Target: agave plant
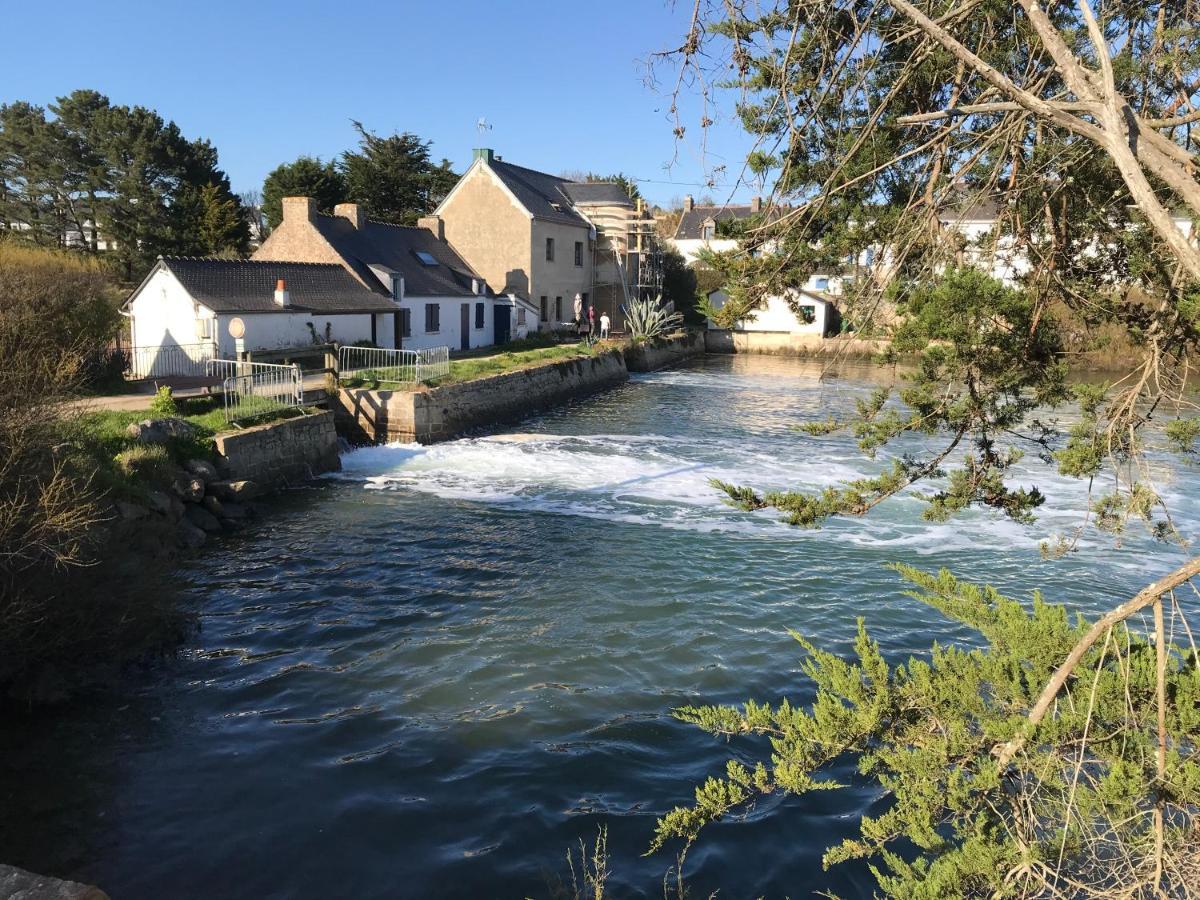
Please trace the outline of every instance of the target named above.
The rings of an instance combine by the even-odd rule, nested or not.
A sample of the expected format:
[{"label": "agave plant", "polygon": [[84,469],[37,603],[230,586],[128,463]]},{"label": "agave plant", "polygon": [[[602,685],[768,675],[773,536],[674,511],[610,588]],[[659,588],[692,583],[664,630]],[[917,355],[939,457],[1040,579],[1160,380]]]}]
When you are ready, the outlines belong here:
[{"label": "agave plant", "polygon": [[661,337],[682,324],[683,318],[681,313],[668,310],[662,303],[662,297],[660,293],[656,298],[634,299],[629,301],[626,307],[626,320],[630,335],[635,340],[645,340]]}]

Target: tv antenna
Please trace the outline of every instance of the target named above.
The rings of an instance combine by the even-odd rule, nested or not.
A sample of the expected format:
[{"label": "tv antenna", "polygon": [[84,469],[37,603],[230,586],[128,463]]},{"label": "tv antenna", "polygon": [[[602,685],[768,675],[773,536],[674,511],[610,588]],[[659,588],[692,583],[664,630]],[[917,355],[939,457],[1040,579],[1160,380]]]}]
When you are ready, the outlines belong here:
[{"label": "tv antenna", "polygon": [[486,118],[481,116],[477,121],[476,126],[478,133],[482,135],[493,128],[492,124],[487,121]]}]

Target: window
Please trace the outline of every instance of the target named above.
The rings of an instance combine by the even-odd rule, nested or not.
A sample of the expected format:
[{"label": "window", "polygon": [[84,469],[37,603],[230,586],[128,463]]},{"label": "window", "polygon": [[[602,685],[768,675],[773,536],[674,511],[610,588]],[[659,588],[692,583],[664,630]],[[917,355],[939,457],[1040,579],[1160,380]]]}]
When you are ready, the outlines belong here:
[{"label": "window", "polygon": [[475,322],[474,326],[476,329],[480,329],[484,328],[485,320],[485,305],[482,301],[475,304]]},{"label": "window", "polygon": [[426,266],[437,266],[438,264],[437,260],[429,253],[424,251],[414,251],[415,255],[422,264]]},{"label": "window", "polygon": [[828,290],[829,284],[829,278],[817,278],[815,281],[815,289],[821,291]]},{"label": "window", "polygon": [[402,338],[411,337],[411,309],[406,308],[399,310],[401,327],[401,334]]},{"label": "window", "polygon": [[554,238],[546,238],[546,260],[552,262],[554,261],[555,257]]},{"label": "window", "polygon": [[710,222],[703,224],[702,235],[702,239],[706,241],[712,241],[715,237],[715,224]]},{"label": "window", "polygon": [[540,301],[540,321],[544,322],[548,321],[548,300],[547,296],[541,296]]},{"label": "window", "polygon": [[562,296],[555,297],[555,322],[563,322],[562,305]]},{"label": "window", "polygon": [[583,267],[583,242],[575,242],[574,247],[574,265],[577,267]]},{"label": "window", "polygon": [[526,325],[526,311],[524,307],[519,307],[517,311],[517,324],[521,326]]},{"label": "window", "polygon": [[210,341],[214,339],[214,331],[213,326],[216,320],[212,318],[197,318],[195,322],[196,337],[198,341],[205,342]]},{"label": "window", "polygon": [[440,329],[440,305],[436,303],[425,304],[425,332],[428,334],[437,333]]},{"label": "window", "polygon": [[398,301],[403,300],[403,286],[404,284],[403,277],[394,273],[391,276],[391,293],[392,299]]},{"label": "window", "polygon": [[815,322],[815,306],[806,305],[799,307],[799,317],[804,324],[811,324]]}]

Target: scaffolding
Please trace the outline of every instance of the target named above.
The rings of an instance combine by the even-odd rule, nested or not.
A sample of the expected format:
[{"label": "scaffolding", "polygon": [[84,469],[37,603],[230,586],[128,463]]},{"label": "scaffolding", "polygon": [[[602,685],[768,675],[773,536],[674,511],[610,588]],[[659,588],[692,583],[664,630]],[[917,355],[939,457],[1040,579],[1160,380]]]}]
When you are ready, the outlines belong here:
[{"label": "scaffolding", "polygon": [[643,200],[638,199],[633,208],[613,206],[589,211],[589,217],[596,229],[596,237],[592,244],[592,289],[589,301],[595,308],[597,321],[602,314],[608,313],[614,332],[626,331],[624,309],[631,299],[655,298],[662,293],[662,253],[655,229],[655,221],[646,208]]}]

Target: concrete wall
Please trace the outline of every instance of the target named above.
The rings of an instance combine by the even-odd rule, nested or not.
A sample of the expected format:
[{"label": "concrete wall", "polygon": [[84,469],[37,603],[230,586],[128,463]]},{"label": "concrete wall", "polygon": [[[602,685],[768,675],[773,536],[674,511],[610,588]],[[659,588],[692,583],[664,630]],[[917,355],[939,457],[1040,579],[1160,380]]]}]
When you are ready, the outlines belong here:
[{"label": "concrete wall", "polygon": [[430,443],[450,439],[470,429],[510,421],[563,402],[626,382],[629,374],[621,351],[611,351],[592,357],[572,360],[430,389],[414,391],[379,391],[342,389],[335,403],[339,431],[354,443],[389,441]]},{"label": "concrete wall", "polygon": [[477,160],[437,211],[443,220],[445,240],[469,265],[485,279],[493,292],[506,294],[512,291],[527,296],[529,292],[531,265],[531,217],[502,186],[498,178]]},{"label": "concrete wall", "polygon": [[251,480],[264,487],[272,488],[302,481],[322,473],[340,469],[339,448],[333,412],[319,412],[300,417],[278,421],[216,436],[215,443],[221,466],[230,481]]},{"label": "concrete wall", "polygon": [[697,331],[651,343],[632,344],[624,350],[627,368],[632,372],[650,372],[676,364],[686,359],[705,353],[705,336],[703,332]]},{"label": "concrete wall", "polygon": [[[349,344],[372,339],[371,314],[330,314],[297,312],[248,313],[239,315],[244,325],[244,345],[247,350],[288,348],[312,344],[314,329],[320,342],[334,342]],[[228,326],[233,314],[221,314],[219,318],[218,337],[219,355],[224,358],[234,358],[236,351],[234,339],[229,335]],[[391,347],[393,338],[392,316],[388,314],[375,314],[377,342],[380,347]]]},{"label": "concrete wall", "polygon": [[864,340],[838,337],[822,338],[817,335],[780,332],[753,332],[710,329],[704,335],[706,353],[752,353],[803,356],[821,356],[835,354],[843,354],[860,357],[870,356],[880,352],[887,347],[888,341]]}]

